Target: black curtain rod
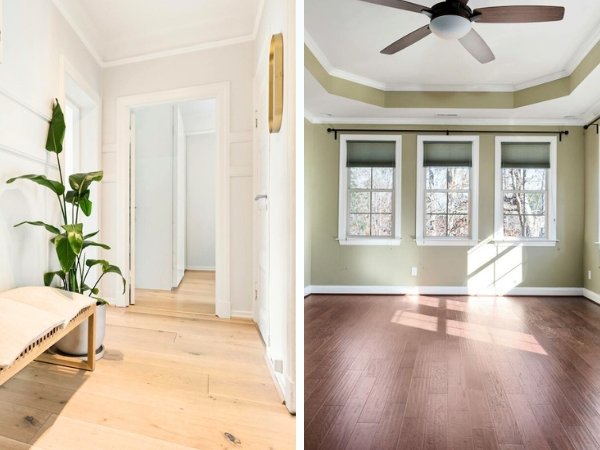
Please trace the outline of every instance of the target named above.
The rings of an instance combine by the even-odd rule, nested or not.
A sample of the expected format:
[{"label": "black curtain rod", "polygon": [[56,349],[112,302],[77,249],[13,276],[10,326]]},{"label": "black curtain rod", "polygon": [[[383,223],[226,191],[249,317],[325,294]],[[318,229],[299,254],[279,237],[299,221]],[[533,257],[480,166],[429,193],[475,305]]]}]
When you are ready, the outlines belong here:
[{"label": "black curtain rod", "polygon": [[327,133],[334,133],[334,139],[337,140],[339,132],[348,132],[353,133],[357,132],[370,133],[442,133],[448,135],[458,133],[487,134],[530,134],[534,135],[539,134],[544,135],[551,134],[555,134],[559,136],[559,141],[562,141],[562,136],[569,136],[569,130],[549,131],[511,131],[501,130],[503,131],[495,130],[434,130],[412,129],[346,129],[328,128]]},{"label": "black curtain rod", "polygon": [[592,121],[585,125],[584,124],[584,129],[587,130],[591,125],[596,126],[596,130],[598,134],[599,128],[599,124],[597,123],[600,118],[600,116],[597,117],[592,120]]}]

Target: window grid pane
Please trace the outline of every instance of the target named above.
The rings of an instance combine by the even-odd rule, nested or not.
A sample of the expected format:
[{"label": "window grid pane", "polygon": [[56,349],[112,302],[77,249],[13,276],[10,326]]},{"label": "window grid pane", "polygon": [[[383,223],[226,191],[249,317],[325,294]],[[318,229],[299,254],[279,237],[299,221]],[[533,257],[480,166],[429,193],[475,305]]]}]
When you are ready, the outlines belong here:
[{"label": "window grid pane", "polygon": [[510,238],[547,239],[547,203],[548,199],[547,182],[548,169],[506,168],[502,168],[503,229],[504,236]]},{"label": "window grid pane", "polygon": [[424,237],[468,238],[470,234],[470,167],[425,167],[425,206]]},{"label": "window grid pane", "polygon": [[393,193],[394,181],[394,168],[353,168],[348,168],[349,173],[348,202],[348,217],[347,236],[352,237],[368,237],[389,238],[394,236],[394,197]]}]

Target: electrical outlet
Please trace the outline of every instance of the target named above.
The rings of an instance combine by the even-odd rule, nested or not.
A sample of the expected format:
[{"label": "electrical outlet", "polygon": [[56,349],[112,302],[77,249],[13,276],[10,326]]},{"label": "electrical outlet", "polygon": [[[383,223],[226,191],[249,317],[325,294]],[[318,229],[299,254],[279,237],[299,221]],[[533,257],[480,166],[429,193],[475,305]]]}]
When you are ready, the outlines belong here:
[{"label": "electrical outlet", "polygon": [[411,271],[411,275],[414,277],[416,277],[418,273],[418,271],[417,267],[412,267]]},{"label": "electrical outlet", "polygon": [[587,276],[589,281],[590,280],[592,279],[592,274],[591,270],[588,270]]}]

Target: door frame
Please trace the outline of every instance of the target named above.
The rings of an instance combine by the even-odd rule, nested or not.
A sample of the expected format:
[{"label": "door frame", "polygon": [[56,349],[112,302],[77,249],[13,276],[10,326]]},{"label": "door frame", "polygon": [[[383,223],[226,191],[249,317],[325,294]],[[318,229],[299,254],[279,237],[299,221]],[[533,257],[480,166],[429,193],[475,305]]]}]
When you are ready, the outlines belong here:
[{"label": "door frame", "polygon": [[[134,171],[135,165],[131,163],[129,147],[130,143],[130,114],[133,109],[144,106],[200,100],[215,99],[216,105],[217,161],[215,169],[216,175],[216,232],[215,236],[216,288],[215,303],[216,315],[223,318],[231,318],[230,285],[230,155],[229,149],[230,131],[230,82],[222,82],[170,90],[165,90],[117,98],[117,247],[116,251],[118,262],[128,280],[132,280],[135,269],[135,258],[130,259],[131,244],[129,234],[130,227],[134,222],[134,210],[130,209],[131,179],[130,171]],[[134,298],[135,286],[128,282],[125,294],[115,298],[117,306],[129,306],[130,298]],[[131,241],[135,242],[135,227],[131,227]],[[132,150],[133,156],[136,150]]]},{"label": "door frame", "polygon": [[[253,129],[253,223],[254,227],[253,234],[253,308],[253,317],[268,352],[271,345],[271,328],[270,307],[267,305],[267,335],[265,336],[260,328],[259,307],[258,303],[260,280],[260,251],[259,247],[261,230],[257,228],[259,211],[258,196],[266,195],[266,218],[268,230],[267,247],[267,270],[265,284],[262,289],[267,292],[261,293],[266,295],[267,302],[271,302],[270,269],[270,209],[269,204],[271,192],[270,149],[270,135],[268,129],[268,104],[265,123],[259,121],[258,106],[260,99],[262,83],[266,83],[267,87],[266,91],[268,94],[268,79],[269,47],[265,45],[259,57],[256,70],[253,79],[253,100],[255,125]],[[261,126],[266,131],[267,157],[269,166],[267,177],[264,181],[267,187],[267,192],[260,191],[259,186],[262,182],[259,178],[261,161],[259,159],[259,152],[258,143]]]}]

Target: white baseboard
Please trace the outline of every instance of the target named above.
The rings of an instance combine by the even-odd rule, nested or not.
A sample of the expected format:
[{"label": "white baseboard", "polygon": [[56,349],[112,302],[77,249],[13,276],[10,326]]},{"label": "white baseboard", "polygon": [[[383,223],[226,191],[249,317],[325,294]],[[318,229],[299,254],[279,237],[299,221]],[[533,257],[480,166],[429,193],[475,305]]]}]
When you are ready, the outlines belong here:
[{"label": "white baseboard", "polygon": [[286,400],[286,406],[288,410],[291,414],[296,414],[296,383],[290,377],[286,375],[285,378],[285,388],[287,393],[286,398],[289,400]]},{"label": "white baseboard", "polygon": [[598,294],[588,289],[584,288],[583,289],[583,296],[584,296],[590,300],[598,304],[600,304],[600,294]]},{"label": "white baseboard", "polygon": [[254,317],[253,313],[252,311],[232,310],[231,312],[231,316],[232,318],[236,318],[253,319]]},{"label": "white baseboard", "polygon": [[279,379],[280,375],[274,369],[272,361],[268,355],[266,347],[265,348],[264,358],[269,372],[271,376],[278,395],[281,401],[284,402],[285,398],[284,388],[281,383]]},{"label": "white baseboard", "polygon": [[224,319],[228,319],[231,318],[231,303],[227,301],[220,301],[217,299],[215,303],[215,310],[216,316]]},{"label": "white baseboard", "polygon": [[188,266],[187,265],[186,270],[191,271],[214,271],[217,269],[213,266]]},{"label": "white baseboard", "polygon": [[[346,294],[379,295],[461,295],[484,296],[501,296],[505,295],[526,296],[580,296],[584,295],[584,290],[580,287],[516,287],[507,291],[493,288],[479,289],[470,288],[465,286],[348,286],[337,286],[318,285],[314,286],[307,286],[304,291],[305,296],[313,294]],[[600,304],[600,295],[596,294],[598,299]]]}]

